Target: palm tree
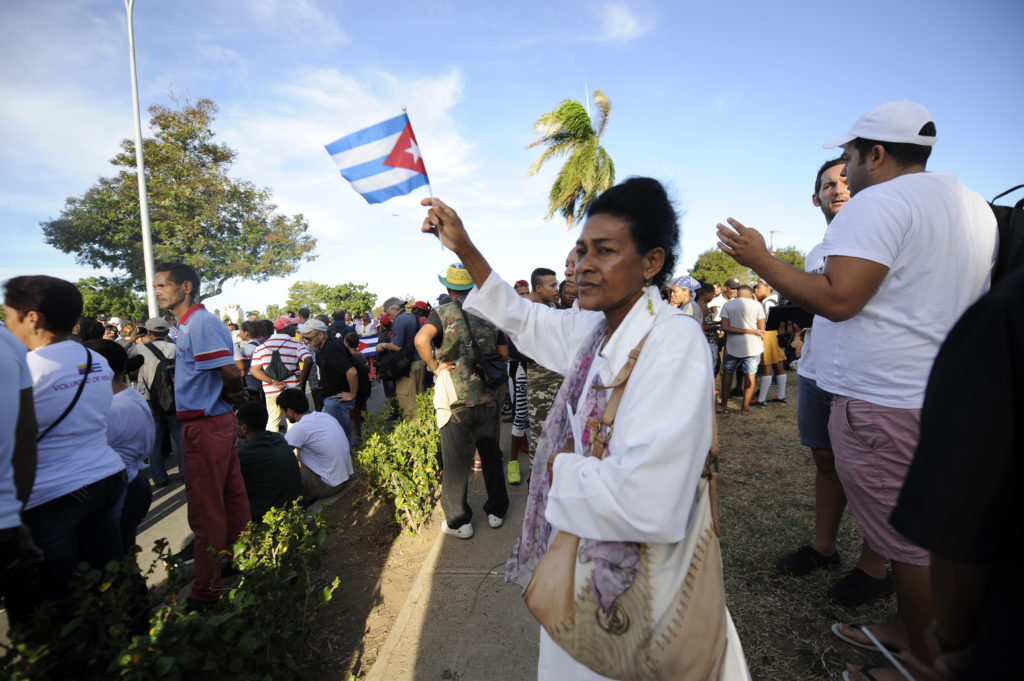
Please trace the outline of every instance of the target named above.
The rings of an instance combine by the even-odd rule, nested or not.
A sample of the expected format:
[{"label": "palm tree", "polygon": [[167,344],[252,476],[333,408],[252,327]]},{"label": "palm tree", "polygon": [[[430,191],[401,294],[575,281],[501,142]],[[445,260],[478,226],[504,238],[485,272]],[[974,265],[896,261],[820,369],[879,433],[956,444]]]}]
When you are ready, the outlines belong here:
[{"label": "palm tree", "polygon": [[593,101],[597,113],[596,120],[592,120],[588,110],[578,101],[566,99],[557,108],[542,115],[532,128],[541,138],[531,143],[528,148],[543,145],[547,147],[527,172],[534,175],[548,159],[567,155],[568,158],[557,175],[549,196],[549,209],[545,219],[550,219],[558,211],[572,228],[575,220],[582,219],[588,206],[600,193],[614,184],[614,163],[599,141],[606,128],[611,106],[609,100],[601,90],[594,90]]}]

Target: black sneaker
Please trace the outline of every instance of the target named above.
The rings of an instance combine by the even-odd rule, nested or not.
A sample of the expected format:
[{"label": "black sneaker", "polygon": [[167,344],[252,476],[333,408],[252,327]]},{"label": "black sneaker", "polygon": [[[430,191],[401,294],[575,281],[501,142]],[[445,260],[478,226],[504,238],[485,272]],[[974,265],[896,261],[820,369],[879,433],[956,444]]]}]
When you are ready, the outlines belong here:
[{"label": "black sneaker", "polygon": [[894,583],[891,573],[887,572],[884,578],[873,578],[861,569],[855,568],[830,587],[827,592],[829,599],[841,605],[851,607],[868,604],[894,593]]},{"label": "black sneaker", "polygon": [[777,403],[786,404],[787,402],[785,398],[780,398],[776,397],[776,398],[767,399],[766,402],[771,403]]},{"label": "black sneaker", "polygon": [[194,540],[190,540],[188,544],[180,551],[175,556],[182,561],[185,565],[194,564]]},{"label": "black sneaker", "polygon": [[841,560],[840,554],[837,550],[830,556],[825,556],[816,551],[812,546],[806,545],[797,550],[778,559],[776,565],[780,572],[792,576],[800,576],[805,575],[815,570],[825,568],[836,568],[840,566]]}]

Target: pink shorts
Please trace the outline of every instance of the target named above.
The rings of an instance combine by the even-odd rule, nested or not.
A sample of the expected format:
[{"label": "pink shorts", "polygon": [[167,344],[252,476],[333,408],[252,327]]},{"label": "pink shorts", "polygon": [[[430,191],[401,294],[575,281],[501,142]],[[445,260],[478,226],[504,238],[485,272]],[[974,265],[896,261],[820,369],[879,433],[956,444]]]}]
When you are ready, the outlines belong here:
[{"label": "pink shorts", "polygon": [[835,456],[836,469],[847,496],[850,507],[869,545],[886,558],[911,565],[926,566],[930,564],[930,553],[907,539],[890,525],[889,518],[896,504],[918,442],[921,410],[886,407],[850,397],[834,395],[828,429]]}]

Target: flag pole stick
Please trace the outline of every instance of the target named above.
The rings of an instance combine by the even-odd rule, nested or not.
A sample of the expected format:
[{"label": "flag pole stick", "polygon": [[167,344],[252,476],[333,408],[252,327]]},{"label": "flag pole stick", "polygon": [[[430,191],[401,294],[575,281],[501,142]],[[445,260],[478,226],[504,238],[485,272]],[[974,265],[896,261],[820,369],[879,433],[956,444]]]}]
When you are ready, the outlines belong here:
[{"label": "flag pole stick", "polygon": [[[428,180],[427,184],[428,192],[432,204],[435,198],[433,194],[431,185],[429,181],[429,173],[428,176]],[[440,235],[440,227],[438,230],[437,237],[441,246],[442,253],[446,250],[441,240]],[[408,117],[407,109],[404,105],[402,108],[403,113]],[[424,163],[424,170],[425,168],[425,161]],[[410,121],[411,124],[411,118]]]}]

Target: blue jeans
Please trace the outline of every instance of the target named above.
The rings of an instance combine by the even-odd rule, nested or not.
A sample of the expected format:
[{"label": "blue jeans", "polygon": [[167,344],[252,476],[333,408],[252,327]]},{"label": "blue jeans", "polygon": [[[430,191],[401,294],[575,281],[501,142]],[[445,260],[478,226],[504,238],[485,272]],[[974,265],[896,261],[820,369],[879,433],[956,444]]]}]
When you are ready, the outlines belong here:
[{"label": "blue jeans", "polygon": [[323,412],[329,414],[335,418],[342,427],[350,444],[351,442],[351,411],[354,405],[354,400],[341,401],[337,397],[324,397]]},{"label": "blue jeans", "polygon": [[167,474],[162,449],[165,430],[169,430],[171,435],[172,449],[178,461],[180,474],[184,475],[184,463],[182,455],[182,434],[181,423],[174,414],[154,414],[155,436],[154,444],[149,456],[150,466],[150,476],[155,483],[161,483],[167,481]]},{"label": "blue jeans", "polygon": [[22,519],[31,531],[34,542],[43,551],[44,557],[41,573],[41,594],[25,595],[30,600],[66,596],[72,574],[81,560],[100,570],[111,560],[119,560],[124,554],[120,529],[120,515],[125,495],[124,470],[23,512]]}]

